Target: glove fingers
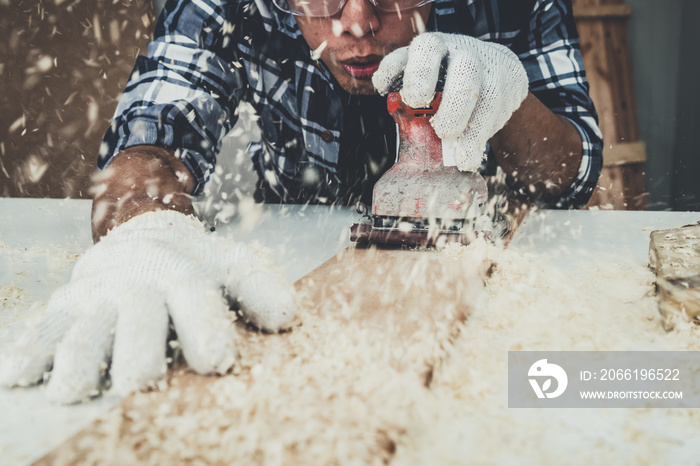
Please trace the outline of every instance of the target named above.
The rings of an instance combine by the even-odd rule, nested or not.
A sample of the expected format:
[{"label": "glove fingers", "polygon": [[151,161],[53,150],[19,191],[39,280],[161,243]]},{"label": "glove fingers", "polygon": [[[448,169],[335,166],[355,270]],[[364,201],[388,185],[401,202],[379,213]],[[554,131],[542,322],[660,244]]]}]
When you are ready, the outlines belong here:
[{"label": "glove fingers", "polygon": [[101,372],[105,367],[113,341],[113,333],[117,315],[118,293],[109,293],[104,290],[92,290],[84,295],[84,301],[74,323],[66,333],[56,350],[53,369],[45,394],[49,400],[59,403],[68,404],[79,402],[93,396],[99,387]]},{"label": "glove fingers", "polygon": [[277,272],[270,270],[253,270],[246,272],[242,271],[243,275],[238,278],[239,290],[237,296],[241,309],[248,320],[259,329],[274,332],[290,327],[295,317],[297,308],[292,287]]},{"label": "glove fingers", "polygon": [[[481,98],[475,109],[473,118],[484,122],[482,126],[485,134],[485,139],[489,139],[504,127],[513,114],[518,108],[527,95],[527,86],[510,86],[501,76],[501,79],[493,79],[483,90],[484,98]],[[504,97],[498,98],[502,93]]]},{"label": "glove fingers", "polygon": [[457,139],[455,158],[458,169],[462,171],[469,171],[474,172],[478,170],[482,164],[485,154],[484,155],[486,141],[482,145],[480,140],[470,137],[461,137]]},{"label": "glove fingers", "polygon": [[228,315],[229,309],[222,296],[218,286],[208,281],[204,277],[194,276],[188,278],[187,286],[182,286],[168,291],[168,308],[177,332],[181,349],[190,367],[200,374],[225,373],[233,366],[237,357],[233,330]]},{"label": "glove fingers", "polygon": [[132,392],[146,387],[153,384],[166,375],[167,367],[165,349],[167,344],[168,326],[168,313],[162,296],[152,290],[143,288],[137,288],[130,295],[128,301],[122,304],[116,325],[111,370],[112,390],[121,396],[125,396]]},{"label": "glove fingers", "polygon": [[56,290],[52,295],[47,306],[45,316],[40,322],[24,331],[16,342],[8,348],[0,361],[0,385],[9,386],[26,386],[40,382],[43,377],[44,372],[50,368],[56,346],[73,321],[70,303],[72,294],[70,287],[65,286]]},{"label": "glove fingers", "polygon": [[448,53],[448,47],[440,36],[433,34],[422,34],[413,39],[409,48],[408,58],[405,69],[401,95],[404,102],[414,108],[426,108],[433,99],[440,73],[440,66],[443,59]]},{"label": "glove fingers", "polygon": [[501,107],[501,101],[493,96],[498,86],[497,82],[493,81],[482,89],[482,94],[477,102],[465,132],[459,138],[459,143],[455,155],[458,169],[473,171],[481,165],[488,140],[506,123],[512,113]]},{"label": "glove fingers", "polygon": [[455,52],[451,56],[440,106],[432,120],[432,124],[438,137],[442,139],[455,139],[466,131],[471,131],[468,126],[471,117],[480,100],[480,87],[482,80],[483,71],[469,55]]},{"label": "glove fingers", "polygon": [[221,241],[216,249],[222,251],[228,248],[228,252],[219,256],[221,261],[219,266],[226,278],[225,287],[227,294],[238,301],[246,318],[259,329],[275,332],[290,327],[295,317],[297,308],[293,290],[279,270],[264,256],[256,253],[244,244],[233,243]]},{"label": "glove fingers", "polygon": [[387,94],[392,88],[397,80],[402,77],[408,58],[408,47],[402,47],[385,56],[380,63],[379,67],[372,77],[373,84],[380,94]]},{"label": "glove fingers", "polygon": [[458,169],[474,171],[481,165],[488,141],[497,131],[501,129],[510,117],[512,111],[504,111],[500,100],[493,97],[498,83],[493,81],[483,88],[481,97],[477,103],[466,130],[458,139],[460,142],[455,154]]}]

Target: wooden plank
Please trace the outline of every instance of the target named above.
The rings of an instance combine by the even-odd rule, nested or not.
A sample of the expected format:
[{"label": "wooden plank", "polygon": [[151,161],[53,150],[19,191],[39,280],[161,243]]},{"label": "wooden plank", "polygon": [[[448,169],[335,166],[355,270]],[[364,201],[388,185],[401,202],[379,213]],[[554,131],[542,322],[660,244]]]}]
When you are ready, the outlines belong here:
[{"label": "wooden plank", "polygon": [[673,328],[678,319],[691,320],[700,317],[700,223],[675,229],[653,231],[651,235],[649,257],[650,266],[654,269],[656,276],[656,286],[660,313],[664,316],[664,327],[669,330]]},{"label": "wooden plank", "polygon": [[[451,343],[482,289],[490,264],[484,251],[465,256],[455,254],[460,248],[443,251],[361,248],[349,248],[296,283],[303,312],[301,324],[285,334],[265,335],[252,331],[242,324],[237,325],[241,365],[225,377],[201,377],[183,370],[173,372],[168,390],[130,395],[104,419],[96,421],[36,464],[102,463],[111,461],[162,464],[204,461],[219,454],[220,464],[260,464],[270,460],[269,454],[276,454],[280,464],[342,463],[347,454],[365,463],[386,462],[391,458],[409,417],[414,415],[421,391],[429,388],[434,372],[448,355]],[[390,420],[371,414],[388,404],[397,408]],[[518,206],[510,227],[514,231],[524,216],[525,207]],[[240,449],[218,447],[224,440],[240,442]],[[397,393],[382,387],[403,387]]]},{"label": "wooden plank", "polygon": [[640,141],[635,142],[610,144],[605,146],[604,151],[604,166],[609,167],[634,163],[644,163],[647,159],[645,142]]},{"label": "wooden plank", "polygon": [[573,5],[573,11],[574,17],[577,21],[582,20],[618,19],[631,17],[632,10],[629,5],[621,4],[601,4],[599,5]]}]

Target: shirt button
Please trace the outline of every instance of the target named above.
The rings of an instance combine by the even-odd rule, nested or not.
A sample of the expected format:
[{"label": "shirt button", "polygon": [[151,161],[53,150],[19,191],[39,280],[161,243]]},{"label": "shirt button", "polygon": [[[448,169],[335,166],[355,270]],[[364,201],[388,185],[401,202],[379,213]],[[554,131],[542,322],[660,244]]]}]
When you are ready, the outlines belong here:
[{"label": "shirt button", "polygon": [[328,143],[332,142],[334,138],[333,137],[332,133],[329,131],[325,131],[321,133],[321,138],[324,142]]}]

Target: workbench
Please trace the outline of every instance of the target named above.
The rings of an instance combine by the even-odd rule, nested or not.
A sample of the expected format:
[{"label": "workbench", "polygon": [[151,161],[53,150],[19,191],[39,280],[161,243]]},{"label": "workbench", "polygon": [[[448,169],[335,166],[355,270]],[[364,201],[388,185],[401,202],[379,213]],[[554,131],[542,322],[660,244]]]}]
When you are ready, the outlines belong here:
[{"label": "workbench", "polygon": [[[0,313],[0,349],[14,337],[25,321],[36,317],[41,303],[46,301],[54,289],[67,281],[75,259],[91,245],[90,226],[90,202],[82,200],[32,199],[0,199],[0,289],[2,293]],[[531,212],[515,234],[509,248],[527,255],[542,257],[564,264],[572,270],[601,258],[622,264],[643,265],[647,263],[650,230],[672,228],[699,221],[698,213],[611,211],[540,211]],[[289,281],[294,282],[348,246],[348,227],[360,217],[354,210],[316,206],[273,206],[256,206],[255,214],[248,214],[244,220],[216,226],[217,232],[245,242],[256,241],[270,249]],[[121,401],[110,396],[98,398],[89,403],[67,407],[51,405],[43,399],[41,386],[27,389],[0,389],[0,456],[2,465],[28,464],[41,457]]]}]

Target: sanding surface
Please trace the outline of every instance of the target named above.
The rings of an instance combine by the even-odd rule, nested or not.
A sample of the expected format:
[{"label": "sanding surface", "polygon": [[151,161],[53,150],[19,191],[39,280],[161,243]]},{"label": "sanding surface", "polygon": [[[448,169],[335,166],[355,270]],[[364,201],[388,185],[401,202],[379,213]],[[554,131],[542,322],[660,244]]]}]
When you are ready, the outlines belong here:
[{"label": "sanding surface", "polygon": [[[237,464],[266,464],[280,460],[285,464],[347,462],[380,463],[392,456],[409,420],[415,413],[435,371],[448,354],[451,343],[470,312],[470,305],[484,290],[484,276],[489,265],[482,254],[475,254],[473,260],[457,259],[441,252],[349,248],[297,282],[302,312],[299,325],[291,331],[277,335],[260,334],[238,325],[241,366],[225,377],[196,377],[185,372],[174,376],[167,391],[129,397],[103,421],[97,422],[44,459],[39,464],[101,463],[115,457],[127,462],[166,463],[195,460],[199,457]],[[212,455],[210,449],[224,438],[234,443],[228,447],[220,447],[220,456]],[[407,387],[412,396],[395,397],[391,391],[406,393]]]}]

